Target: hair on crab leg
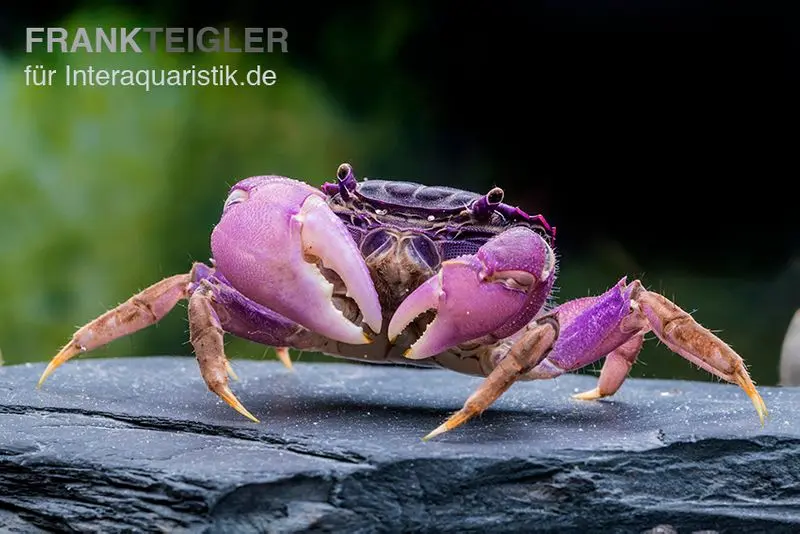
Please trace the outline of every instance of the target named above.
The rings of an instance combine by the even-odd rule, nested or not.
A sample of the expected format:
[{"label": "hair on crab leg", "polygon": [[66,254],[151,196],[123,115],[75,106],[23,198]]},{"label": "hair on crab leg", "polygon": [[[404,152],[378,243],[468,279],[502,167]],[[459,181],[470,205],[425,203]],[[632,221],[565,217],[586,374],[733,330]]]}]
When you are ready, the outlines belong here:
[{"label": "hair on crab leg", "polygon": [[131,334],[156,323],[172,310],[177,303],[186,297],[192,273],[176,275],[163,279],[140,292],[118,306],[106,312],[77,330],[71,339],[49,363],[39,380],[37,387],[41,387],[45,380],[60,366],[74,357],[101,347],[117,339]]},{"label": "hair on crab leg", "polygon": [[257,424],[259,420],[244,407],[231,390],[228,384],[228,377],[230,366],[224,351],[223,331],[216,313],[213,308],[208,288],[201,288],[194,292],[189,299],[188,313],[189,317],[190,340],[195,352],[202,376],[209,390],[216,394],[235,410]]},{"label": "hair on crab leg", "polygon": [[706,328],[694,320],[692,316],[664,296],[644,289],[639,281],[630,284],[634,287],[633,294],[634,305],[648,322],[654,334],[674,352],[709,372],[730,383],[738,385],[750,399],[763,426],[768,415],[768,410],[749,375],[745,362],[732,348]]},{"label": "hair on crab leg", "polygon": [[473,417],[482,413],[506,391],[510,388],[513,383],[544,359],[551,349],[558,335],[558,325],[554,317],[549,317],[541,320],[514,343],[506,354],[473,394],[469,397],[462,408],[441,425],[421,439],[426,441],[451,430],[465,423]]}]

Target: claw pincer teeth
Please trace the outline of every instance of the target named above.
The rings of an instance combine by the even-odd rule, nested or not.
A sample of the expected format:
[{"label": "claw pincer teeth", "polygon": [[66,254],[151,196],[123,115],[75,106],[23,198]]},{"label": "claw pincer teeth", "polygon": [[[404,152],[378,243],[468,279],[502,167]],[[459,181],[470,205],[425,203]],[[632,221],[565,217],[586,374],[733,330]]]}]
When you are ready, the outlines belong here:
[{"label": "claw pincer teeth", "polygon": [[482,281],[481,271],[486,269],[476,257],[469,257],[450,261],[444,263],[438,276],[433,277],[416,289],[398,308],[389,325],[390,339],[397,336],[417,317],[429,310],[436,309],[436,315],[420,338],[406,351],[405,356],[412,359],[421,359],[433,356],[455,345],[480,338],[496,331],[519,311],[526,298],[526,293],[509,289],[505,284],[494,281],[491,276]]},{"label": "claw pincer teeth", "polygon": [[443,262],[439,273],[422,284],[401,303],[390,322],[388,332],[390,340],[395,338],[413,321],[428,310],[436,310],[435,318],[428,324],[424,332],[405,353],[407,358],[422,359],[436,355],[453,346],[491,336],[498,338],[507,337],[531,320],[544,303],[552,285],[552,278],[541,279],[540,274],[549,271],[552,252],[542,238],[529,229],[514,228],[496,236],[481,246],[475,255],[462,256]]},{"label": "claw pincer teeth", "polygon": [[305,184],[284,178],[262,177],[261,181],[255,180],[246,201],[223,215],[212,236],[212,247],[219,271],[241,292],[257,302],[317,333],[336,341],[351,344],[363,344],[371,342],[361,327],[346,317],[333,301],[334,286],[321,271],[320,267],[333,272],[340,278],[349,296],[359,308],[365,324],[376,333],[381,331],[382,315],[377,293],[368,270],[355,242],[342,221],[332,212],[319,191]]},{"label": "claw pincer teeth", "polygon": [[422,284],[404,300],[393,316],[388,327],[388,339],[393,343],[403,330],[415,319],[420,315],[431,309],[438,309],[440,301],[444,299],[445,295],[442,285],[443,270],[437,275],[432,277]]}]

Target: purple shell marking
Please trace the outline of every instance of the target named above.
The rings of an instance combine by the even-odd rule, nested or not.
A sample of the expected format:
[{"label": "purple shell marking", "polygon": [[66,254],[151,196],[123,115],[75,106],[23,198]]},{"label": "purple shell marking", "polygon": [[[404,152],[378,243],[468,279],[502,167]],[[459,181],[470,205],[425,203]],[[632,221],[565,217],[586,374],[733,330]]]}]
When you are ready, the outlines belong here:
[{"label": "purple shell marking", "polygon": [[[554,247],[555,227],[550,226],[542,215],[530,215],[519,208],[503,203],[503,190],[497,187],[482,195],[477,193],[444,186],[428,186],[413,182],[369,179],[359,182],[349,164],[343,163],[337,171],[337,182],[326,182],[321,189],[328,196],[332,209],[344,220],[359,243],[365,234],[380,226],[400,228],[414,228],[436,240],[455,244],[447,248],[457,249],[459,254],[470,253],[487,240],[512,226],[523,225],[531,228],[538,232]],[[453,257],[445,250],[443,258]],[[459,246],[458,241],[465,242]]]},{"label": "purple shell marking", "polygon": [[442,186],[427,186],[411,182],[379,180],[370,180],[359,183],[355,191],[356,196],[366,203],[379,208],[424,214],[456,214],[468,208],[482,196],[475,193]]}]

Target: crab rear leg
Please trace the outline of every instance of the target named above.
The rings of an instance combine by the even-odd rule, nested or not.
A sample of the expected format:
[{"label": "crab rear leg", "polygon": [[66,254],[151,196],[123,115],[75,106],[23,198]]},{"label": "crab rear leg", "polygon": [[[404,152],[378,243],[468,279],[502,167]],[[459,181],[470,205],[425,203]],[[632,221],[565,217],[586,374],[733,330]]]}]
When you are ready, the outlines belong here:
[{"label": "crab rear leg", "polygon": [[50,362],[40,378],[38,388],[61,365],[77,355],[99,348],[114,340],[131,334],[156,323],[169,313],[180,300],[187,298],[192,278],[192,272],[173,276],[162,280],[149,287],[80,328],[69,341]]},{"label": "crab rear leg", "polygon": [[632,284],[634,293],[632,304],[637,313],[646,318],[650,329],[673,351],[690,361],[728,382],[739,385],[747,394],[759,415],[762,425],[767,414],[767,408],[750,377],[743,359],[729,346],[710,331],[695,321],[689,314],[665,297],[657,293],[645,290],[637,280]]},{"label": "crab rear leg", "polygon": [[558,324],[553,318],[545,318],[534,326],[528,329],[511,347],[498,364],[484,380],[477,390],[469,397],[461,409],[450,417],[447,421],[423,438],[423,440],[428,440],[463,424],[473,417],[482,413],[517,381],[543,360],[551,350],[558,335]]},{"label": "crab rear leg", "polygon": [[725,381],[739,385],[751,399],[763,425],[767,410],[748,373],[744,361],[733,349],[707,329],[698,323],[686,312],[662,295],[645,290],[638,280],[627,285],[624,278],[603,295],[568,302],[551,312],[558,317],[563,332],[548,357],[529,373],[527,378],[549,378],[584,367],[608,355],[596,388],[575,396],[584,400],[593,400],[614,394],[623,383],[640,350],[644,334],[651,331],[674,352]]},{"label": "crab rear leg", "polygon": [[615,394],[622,385],[639,354],[643,345],[644,337],[643,333],[637,333],[633,337],[611,352],[606,358],[599,377],[597,387],[591,390],[573,395],[573,398],[581,400],[595,400]]}]

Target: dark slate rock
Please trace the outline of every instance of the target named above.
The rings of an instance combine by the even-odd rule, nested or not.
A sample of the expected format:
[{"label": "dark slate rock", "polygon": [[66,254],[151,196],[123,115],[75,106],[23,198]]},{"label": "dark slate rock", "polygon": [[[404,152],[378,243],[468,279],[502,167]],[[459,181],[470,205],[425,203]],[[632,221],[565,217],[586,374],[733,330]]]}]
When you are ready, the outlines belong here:
[{"label": "dark slate rock", "polygon": [[273,362],[233,362],[240,379],[232,388],[262,422],[249,423],[208,392],[191,357],[102,360],[87,358],[64,365],[39,391],[34,386],[44,365],[30,364],[0,368],[0,532],[520,532],[759,532],[797,532],[800,526],[800,388],[760,388],[772,416],[763,429],[746,395],[732,385],[652,380],[629,380],[614,399],[590,403],[570,400],[570,393],[594,387],[592,376],[565,376],[553,381],[517,384],[480,418],[429,443],[419,439],[460,406],[480,380],[445,371],[348,364],[298,364],[294,373]]}]

